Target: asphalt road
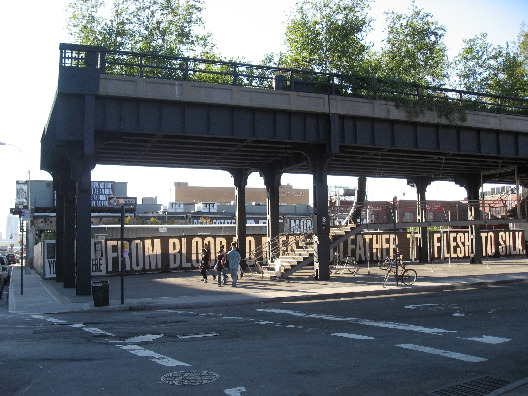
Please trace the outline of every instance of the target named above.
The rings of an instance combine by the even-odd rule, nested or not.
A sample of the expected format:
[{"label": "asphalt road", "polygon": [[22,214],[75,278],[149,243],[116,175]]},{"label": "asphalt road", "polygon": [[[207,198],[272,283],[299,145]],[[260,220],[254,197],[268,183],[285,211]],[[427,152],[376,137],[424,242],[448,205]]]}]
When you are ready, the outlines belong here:
[{"label": "asphalt road", "polygon": [[496,387],[528,377],[528,283],[515,283],[462,290],[377,297],[289,303],[255,304],[176,310],[70,313],[46,315],[8,314],[4,302],[0,302],[0,328],[2,339],[0,346],[0,394],[5,395],[225,395],[430,395],[472,380],[482,389],[471,394],[487,394]]}]

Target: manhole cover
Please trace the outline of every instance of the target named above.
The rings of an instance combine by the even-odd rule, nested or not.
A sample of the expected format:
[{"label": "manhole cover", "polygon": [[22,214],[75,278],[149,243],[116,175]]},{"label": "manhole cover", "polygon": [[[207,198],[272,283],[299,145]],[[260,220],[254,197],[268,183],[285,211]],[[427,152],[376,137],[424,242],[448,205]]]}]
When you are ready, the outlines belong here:
[{"label": "manhole cover", "polygon": [[206,371],[181,371],[179,372],[170,373],[165,375],[161,377],[162,382],[172,385],[200,385],[209,383],[214,381],[218,379],[219,375],[215,373]]}]

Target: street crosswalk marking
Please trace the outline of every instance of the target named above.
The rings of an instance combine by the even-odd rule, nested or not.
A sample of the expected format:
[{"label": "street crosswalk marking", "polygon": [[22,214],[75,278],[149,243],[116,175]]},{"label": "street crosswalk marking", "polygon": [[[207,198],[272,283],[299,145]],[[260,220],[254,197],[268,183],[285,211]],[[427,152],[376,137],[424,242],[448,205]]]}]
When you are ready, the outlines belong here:
[{"label": "street crosswalk marking", "polygon": [[118,347],[131,353],[137,356],[145,357],[150,358],[150,360],[161,365],[166,366],[191,366],[191,365],[163,355],[157,353],[143,348],[137,345],[131,344],[125,345],[117,345]]},{"label": "street crosswalk marking", "polygon": [[333,321],[346,322],[368,326],[403,330],[429,334],[440,335],[447,333],[456,333],[456,331],[449,330],[438,328],[430,328],[422,326],[394,322],[378,321],[349,317],[342,317],[323,314],[310,314],[298,311],[282,309],[257,309],[257,311],[264,312],[282,314],[286,314],[299,317],[313,318]]},{"label": "street crosswalk marking", "polygon": [[371,340],[376,339],[373,337],[360,335],[356,334],[346,333],[334,333],[331,335],[336,336],[338,336],[348,338],[362,340]]},{"label": "street crosswalk marking", "polygon": [[484,335],[480,337],[476,337],[464,338],[462,339],[473,341],[485,343],[490,344],[498,344],[511,341],[511,339],[499,337],[489,336]]},{"label": "street crosswalk marking", "polygon": [[487,359],[475,356],[444,350],[428,347],[412,344],[398,344],[395,346],[410,350],[412,350],[432,354],[438,355],[468,362],[479,362],[486,361]]},{"label": "street crosswalk marking", "polygon": [[[160,337],[163,335],[149,335],[143,336],[133,337],[123,341],[112,340],[108,340],[109,343],[119,343],[114,345],[137,356],[150,358],[150,360],[164,366],[191,366],[191,365],[146,349],[134,344],[129,343],[132,341],[137,342],[152,340]],[[95,327],[86,327],[83,323],[69,324],[66,321],[42,315],[32,315],[33,318],[47,321],[56,324],[68,324],[70,327],[80,329],[95,335],[105,335],[111,337],[115,337],[115,335]]]}]

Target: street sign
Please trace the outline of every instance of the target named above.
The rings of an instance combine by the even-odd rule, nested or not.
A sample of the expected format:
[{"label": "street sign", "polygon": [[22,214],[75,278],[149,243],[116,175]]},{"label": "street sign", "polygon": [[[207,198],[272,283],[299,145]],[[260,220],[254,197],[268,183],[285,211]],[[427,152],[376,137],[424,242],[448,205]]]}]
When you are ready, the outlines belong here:
[{"label": "street sign", "polygon": [[108,197],[108,205],[110,206],[119,207],[124,206],[135,207],[137,204],[137,198],[135,197]]}]

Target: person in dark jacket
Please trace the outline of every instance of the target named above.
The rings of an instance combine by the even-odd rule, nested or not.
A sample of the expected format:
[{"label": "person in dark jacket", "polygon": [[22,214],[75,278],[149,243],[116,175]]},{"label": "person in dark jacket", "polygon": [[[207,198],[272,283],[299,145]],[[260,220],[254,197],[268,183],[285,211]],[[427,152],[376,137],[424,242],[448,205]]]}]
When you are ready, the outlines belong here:
[{"label": "person in dark jacket", "polygon": [[[211,253],[209,247],[207,243],[205,243],[201,253],[200,272],[201,273],[203,278],[201,282],[207,283],[207,274],[208,270],[210,273],[210,267]],[[216,278],[216,275],[213,275],[213,278]]]}]

